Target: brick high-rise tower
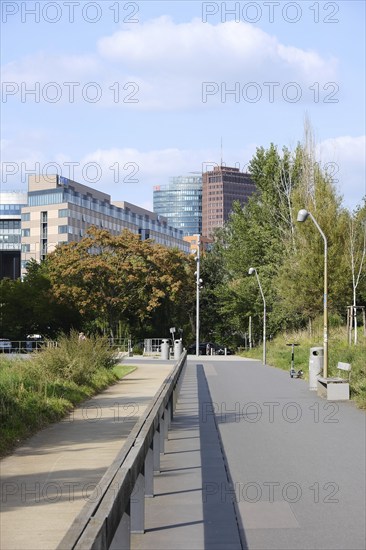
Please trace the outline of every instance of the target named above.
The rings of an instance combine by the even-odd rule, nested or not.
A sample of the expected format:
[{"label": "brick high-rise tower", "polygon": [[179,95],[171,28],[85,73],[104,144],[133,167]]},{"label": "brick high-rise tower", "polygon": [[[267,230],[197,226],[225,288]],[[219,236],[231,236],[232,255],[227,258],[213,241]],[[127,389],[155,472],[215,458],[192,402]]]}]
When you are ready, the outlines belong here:
[{"label": "brick high-rise tower", "polygon": [[227,220],[232,209],[232,205],[234,201],[238,201],[242,204],[246,202],[251,194],[256,190],[256,186],[251,179],[249,174],[242,172],[237,168],[222,166],[216,166],[213,170],[203,173],[202,178],[202,235],[208,237],[212,236],[213,230],[217,227],[222,227]]}]

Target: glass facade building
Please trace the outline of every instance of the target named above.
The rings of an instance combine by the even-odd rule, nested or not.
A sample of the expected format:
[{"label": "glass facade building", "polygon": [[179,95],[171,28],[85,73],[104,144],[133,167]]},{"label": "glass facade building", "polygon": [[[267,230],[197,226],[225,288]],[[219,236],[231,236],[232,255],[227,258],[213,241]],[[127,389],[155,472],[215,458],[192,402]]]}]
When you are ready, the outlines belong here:
[{"label": "glass facade building", "polygon": [[27,204],[27,193],[23,192],[2,192],[0,195],[0,278],[6,278],[16,279],[20,277],[21,233],[21,208]]},{"label": "glass facade building", "polygon": [[104,229],[117,236],[125,229],[139,235],[142,240],[151,239],[157,243],[168,247],[177,248],[184,252],[189,253],[189,243],[184,242],[182,231],[170,225],[167,219],[140,207],[126,202],[112,202],[109,195],[58,175],[50,176],[30,176],[28,184],[27,204],[21,209],[21,274],[25,275],[27,263],[32,259],[40,261],[59,244],[72,242],[81,240],[90,226],[94,226]]},{"label": "glass facade building", "polygon": [[155,213],[164,216],[169,222],[173,226],[183,231],[184,236],[200,234],[202,230],[202,175],[191,176],[187,176],[171,177],[168,185],[162,185],[154,186],[153,191],[153,209]]}]

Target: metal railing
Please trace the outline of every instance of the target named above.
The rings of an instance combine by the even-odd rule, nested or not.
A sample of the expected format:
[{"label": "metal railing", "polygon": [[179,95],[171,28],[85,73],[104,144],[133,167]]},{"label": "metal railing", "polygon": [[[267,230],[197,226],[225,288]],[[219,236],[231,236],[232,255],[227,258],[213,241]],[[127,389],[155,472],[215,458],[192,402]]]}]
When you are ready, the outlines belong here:
[{"label": "metal railing", "polygon": [[120,352],[122,352],[127,353],[131,351],[133,346],[132,341],[131,339],[127,338],[110,338],[108,339],[110,347]]},{"label": "metal railing", "polygon": [[9,346],[5,346],[4,344],[0,342],[0,354],[9,354],[7,353],[16,354],[22,354],[29,353],[40,350],[46,347],[57,347],[57,342],[49,340],[27,340],[25,341],[11,341]]},{"label": "metal railing", "polygon": [[160,472],[160,454],[164,452],[165,441],[178,397],[188,353],[184,352],[175,366],[173,371],[165,380],[155,395],[151,404],[134,427],[119,453],[99,483],[83,508],[58,546],[58,550],[88,550],[107,549],[116,542],[114,539],[118,529],[118,548],[130,549],[130,533],[144,533],[145,515],[144,511],[145,497],[154,495],[154,472]]},{"label": "metal railing", "polygon": [[144,339],[144,345],[143,354],[146,355],[151,355],[159,353],[162,340],[163,339]]}]

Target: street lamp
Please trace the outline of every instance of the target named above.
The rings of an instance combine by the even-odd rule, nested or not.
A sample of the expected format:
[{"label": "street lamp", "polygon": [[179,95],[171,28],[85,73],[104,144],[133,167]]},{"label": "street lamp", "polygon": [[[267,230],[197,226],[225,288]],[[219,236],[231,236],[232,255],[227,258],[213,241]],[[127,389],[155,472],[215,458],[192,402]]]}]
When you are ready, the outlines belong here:
[{"label": "street lamp", "polygon": [[196,264],[197,264],[195,275],[196,275],[196,356],[199,357],[199,327],[200,329],[199,318],[200,294],[200,286],[202,282],[202,279],[200,279],[200,236],[198,233],[197,238]]},{"label": "street lamp", "polygon": [[264,306],[263,315],[263,364],[265,367],[266,363],[266,304],[265,299],[260,282],[257,271],[256,269],[251,267],[248,272],[249,276],[255,273],[259,287],[263,301]]},{"label": "street lamp", "polygon": [[328,276],[327,263],[327,239],[325,235],[317,222],[311,213],[305,209],[301,209],[298,213],[297,220],[299,222],[305,222],[308,217],[310,217],[314,223],[321,235],[324,241],[324,306],[324,335],[323,340],[324,352],[324,356],[323,377],[327,379],[328,367],[328,305],[327,301],[328,297],[327,280]]}]

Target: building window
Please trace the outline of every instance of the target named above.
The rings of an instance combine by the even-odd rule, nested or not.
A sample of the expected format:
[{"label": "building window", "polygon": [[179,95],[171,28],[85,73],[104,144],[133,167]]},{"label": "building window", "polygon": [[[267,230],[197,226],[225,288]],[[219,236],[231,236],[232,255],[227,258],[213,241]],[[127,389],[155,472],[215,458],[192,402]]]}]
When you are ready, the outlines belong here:
[{"label": "building window", "polygon": [[58,227],[58,232],[59,234],[68,233],[68,227],[67,225],[63,225]]},{"label": "building window", "polygon": [[29,206],[40,206],[54,204],[63,203],[63,193],[59,191],[54,192],[50,192],[38,194],[29,194],[29,200],[28,202]]},{"label": "building window", "polygon": [[6,230],[4,231],[13,230],[19,230],[20,228],[20,220],[0,220],[0,230]]},{"label": "building window", "polygon": [[22,213],[21,216],[22,221],[30,221],[30,213]]},{"label": "building window", "polygon": [[30,229],[23,229],[22,232],[22,237],[29,237],[30,235]]}]

